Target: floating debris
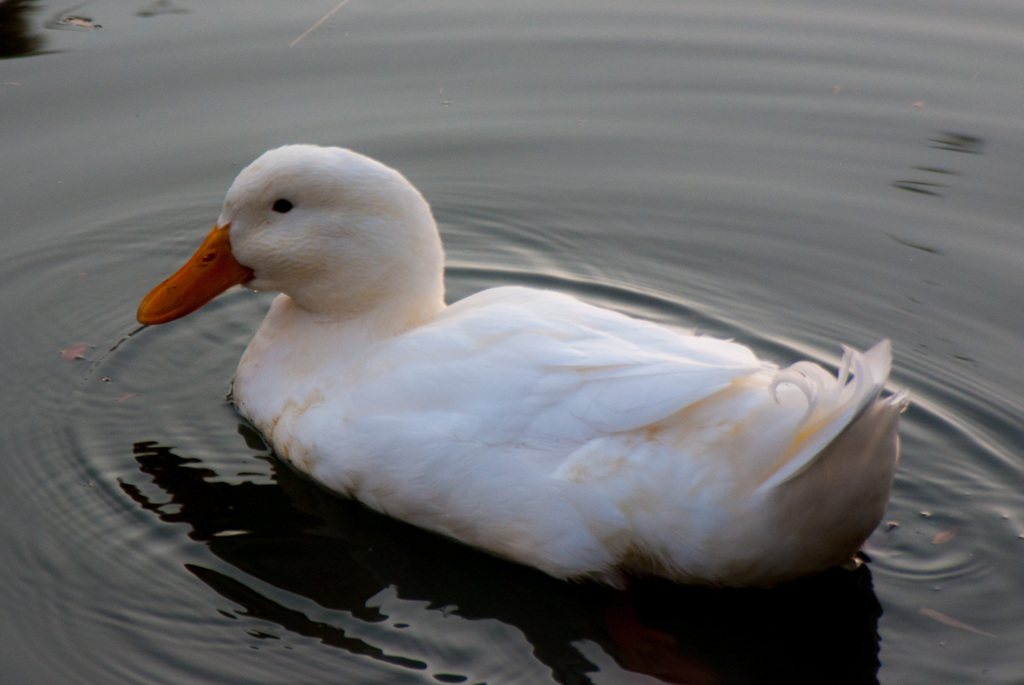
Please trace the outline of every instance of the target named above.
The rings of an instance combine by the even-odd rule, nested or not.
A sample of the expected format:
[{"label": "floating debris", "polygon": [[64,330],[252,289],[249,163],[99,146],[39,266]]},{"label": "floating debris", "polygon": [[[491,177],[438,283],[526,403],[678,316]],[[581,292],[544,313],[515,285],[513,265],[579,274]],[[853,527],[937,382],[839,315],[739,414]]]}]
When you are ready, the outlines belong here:
[{"label": "floating debris", "polygon": [[82,359],[84,358],[84,354],[88,347],[86,343],[76,343],[61,351],[61,358],[66,361],[72,361]]},{"label": "floating debris", "polygon": [[62,17],[59,21],[59,23],[67,26],[96,29],[102,28],[102,26],[93,22],[92,18],[73,15],[71,16]]},{"label": "floating debris", "polygon": [[289,47],[293,47],[296,45],[326,21],[334,14],[351,1],[352,0],[343,0],[337,5],[318,20],[308,29],[289,44]]},{"label": "floating debris", "polygon": [[990,637],[997,637],[993,634],[979,629],[933,609],[922,607],[918,613],[922,615],[933,619],[945,625],[977,634]]}]

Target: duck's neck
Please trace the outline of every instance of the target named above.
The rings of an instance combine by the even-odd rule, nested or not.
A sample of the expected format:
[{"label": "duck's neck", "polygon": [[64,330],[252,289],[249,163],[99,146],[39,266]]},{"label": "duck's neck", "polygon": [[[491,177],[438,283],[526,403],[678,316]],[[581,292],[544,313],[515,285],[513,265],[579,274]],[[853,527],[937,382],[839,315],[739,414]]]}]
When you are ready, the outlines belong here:
[{"label": "duck's neck", "polygon": [[343,318],[325,317],[322,312],[313,312],[300,306],[287,295],[280,295],[274,300],[266,317],[243,355],[235,376],[233,394],[240,411],[268,436],[276,419],[290,402],[302,403],[347,370],[363,356],[385,341],[396,337],[433,319],[445,308],[441,292],[410,301],[387,304]]}]

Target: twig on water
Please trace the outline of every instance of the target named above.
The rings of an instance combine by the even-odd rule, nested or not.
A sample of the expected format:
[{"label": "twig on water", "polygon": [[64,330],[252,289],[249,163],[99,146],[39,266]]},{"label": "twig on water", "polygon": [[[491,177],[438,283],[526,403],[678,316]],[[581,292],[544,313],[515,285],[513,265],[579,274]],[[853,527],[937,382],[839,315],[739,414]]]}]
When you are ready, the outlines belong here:
[{"label": "twig on water", "polygon": [[326,21],[339,10],[352,0],[342,0],[339,4],[329,11],[304,32],[290,43],[288,47],[293,47],[296,45],[311,33]]}]

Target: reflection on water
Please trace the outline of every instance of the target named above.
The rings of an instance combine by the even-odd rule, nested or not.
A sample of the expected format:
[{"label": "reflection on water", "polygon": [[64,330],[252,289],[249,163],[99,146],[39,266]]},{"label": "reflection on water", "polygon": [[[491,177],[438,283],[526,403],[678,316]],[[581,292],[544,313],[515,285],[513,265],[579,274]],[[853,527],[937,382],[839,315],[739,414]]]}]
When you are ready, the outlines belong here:
[{"label": "reflection on water", "polygon": [[937,132],[935,136],[930,141],[935,149],[964,153],[975,154],[980,154],[983,141],[982,138],[968,134],[951,132]]},{"label": "reflection on water", "polygon": [[[902,190],[934,197],[943,197],[948,184],[942,177],[952,177],[961,176],[960,172],[948,168],[932,166],[911,166],[912,170],[927,175],[922,177],[927,180],[907,179],[900,179],[892,181],[891,185]],[[980,137],[962,133],[944,132],[937,132],[930,140],[929,147],[934,149],[969,154],[980,154],[983,141]]]},{"label": "reflection on water", "polygon": [[[188,523],[191,536],[238,571],[232,575],[194,563],[186,564],[188,572],[240,608],[222,614],[236,618],[258,618],[279,626],[280,635],[266,629],[248,633],[257,639],[283,639],[286,633],[308,637],[358,656],[417,671],[431,670],[430,654],[398,654],[395,647],[348,634],[342,626],[307,614],[254,588],[253,578],[368,624],[388,624],[391,618],[380,609],[378,597],[390,590],[406,601],[426,601],[433,610],[472,620],[492,619],[517,628],[532,646],[533,653],[558,683],[590,683],[599,666],[585,656],[595,644],[622,668],[674,683],[787,682],[874,683],[879,665],[877,623],[881,612],[866,565],[854,571],[839,569],[774,590],[721,591],[679,587],[662,581],[638,581],[626,592],[556,581],[534,570],[492,558],[458,544],[385,517],[330,494],[275,460],[275,483],[226,482],[198,459],[180,456],[171,449],[151,442],[138,442],[133,449],[139,469],[168,496],[160,502],[124,481],[120,488],[143,509],[157,515],[165,524]],[[444,682],[462,682],[474,676],[471,662],[465,674],[435,673]],[[239,430],[252,445],[260,440],[244,425]]]},{"label": "reflection on water", "polygon": [[169,0],[153,0],[153,1],[137,10],[135,14],[139,17],[145,18],[168,14],[187,14],[189,10],[175,5]]},{"label": "reflection on water", "polygon": [[942,249],[900,238],[892,234],[888,234],[891,239],[895,242],[906,247],[909,247],[929,254],[938,255],[945,254]]},{"label": "reflection on water", "polygon": [[[38,8],[36,0],[0,0],[0,59],[32,56],[52,53],[42,49],[46,42],[45,38],[42,34],[36,33],[32,15]],[[92,17],[75,12],[90,3],[80,3],[74,6],[63,7],[46,19],[42,24],[46,29],[59,30],[88,30],[101,29],[102,25],[94,21]],[[154,0],[138,8],[135,13],[136,17],[147,18],[170,14],[186,14],[189,10],[175,5],[169,0]]]},{"label": "reflection on water", "polygon": [[0,5],[0,59],[29,56],[41,53],[41,49],[45,41],[42,36],[33,33],[30,12],[35,9],[33,0],[1,0]]}]

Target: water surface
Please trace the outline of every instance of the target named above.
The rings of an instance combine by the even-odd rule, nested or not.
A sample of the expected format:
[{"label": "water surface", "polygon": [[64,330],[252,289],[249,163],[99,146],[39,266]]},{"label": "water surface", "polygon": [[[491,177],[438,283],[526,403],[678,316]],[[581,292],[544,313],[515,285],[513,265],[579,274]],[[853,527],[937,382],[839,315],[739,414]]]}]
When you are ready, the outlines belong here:
[{"label": "water surface", "polygon": [[[0,473],[1,673],[9,683],[276,682],[574,683],[677,682],[1019,683],[1024,669],[1024,455],[1021,270],[1024,254],[1021,199],[1024,11],[1012,2],[852,2],[833,9],[814,2],[520,2],[353,0],[296,44],[289,46],[337,3],[0,2],[0,105],[4,121],[0,235],[5,398]],[[268,147],[294,142],[345,145],[401,169],[432,202],[447,249],[449,300],[507,282],[558,289],[628,313],[739,340],[780,364],[804,357],[835,365],[843,343],[863,348],[886,336],[895,344],[893,387],[909,387],[915,402],[902,421],[903,456],[889,512],[865,548],[871,563],[767,592],[719,592],[642,582],[627,598],[590,586],[569,585],[447,542],[330,495],[278,463],[225,399],[227,382],[270,297],[235,291],[171,326],[141,329],[133,320],[138,299],[189,256],[217,217],[223,193],[239,169]]]}]

